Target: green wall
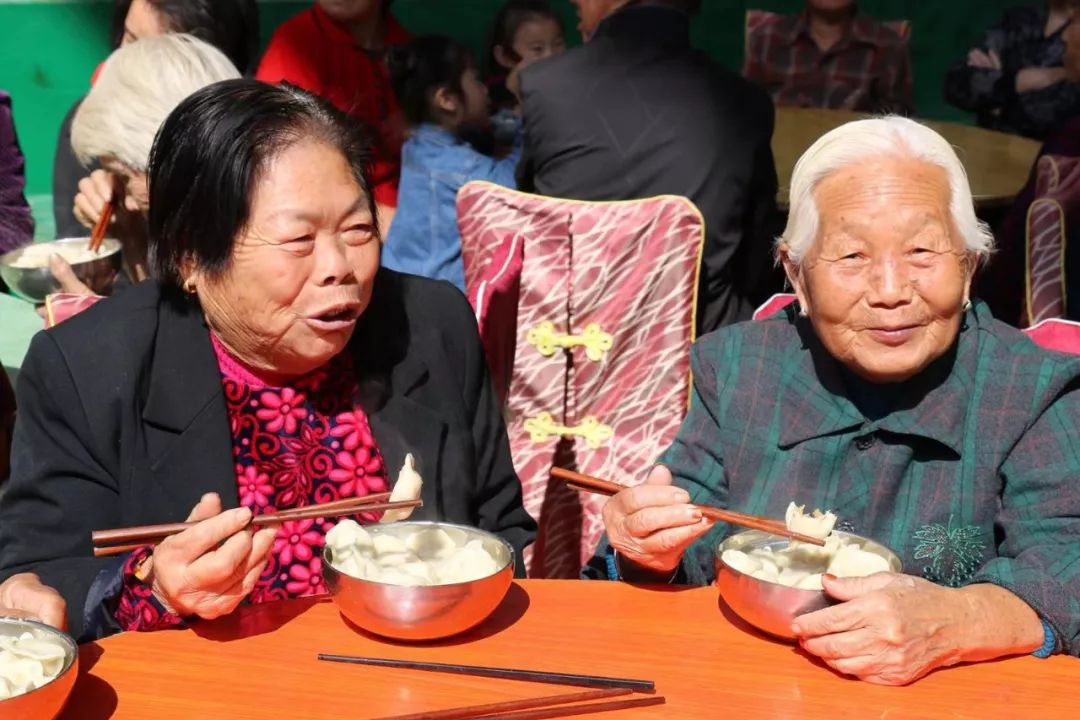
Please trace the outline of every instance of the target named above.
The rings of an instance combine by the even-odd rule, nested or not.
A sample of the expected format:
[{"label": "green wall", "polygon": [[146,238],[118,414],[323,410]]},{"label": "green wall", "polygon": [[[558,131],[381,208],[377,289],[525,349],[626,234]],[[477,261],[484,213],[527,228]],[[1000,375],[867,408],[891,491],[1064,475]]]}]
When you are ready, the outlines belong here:
[{"label": "green wall", "polygon": [[[39,236],[51,234],[49,201],[51,165],[56,133],[65,110],[85,91],[91,70],[106,56],[110,3],[103,0],[20,2],[0,1],[0,25],[5,39],[0,49],[0,86],[12,94],[20,140],[28,159],[28,189],[40,219]],[[909,19],[911,23],[917,108],[923,117],[966,121],[966,116],[944,103],[941,90],[943,71],[980,35],[983,28],[1000,17],[1002,9],[1023,0],[864,0],[859,4],[868,14],[881,19]],[[478,49],[483,47],[488,24],[501,0],[395,0],[395,11],[404,24],[415,32],[450,32]],[[801,6],[802,0],[704,0],[704,9],[695,27],[695,42],[726,66],[737,70],[741,64],[744,16],[748,7],[790,12]],[[264,2],[260,4],[264,43],[277,24],[309,3],[301,2]],[[553,0],[573,28],[576,21],[568,0]]]}]

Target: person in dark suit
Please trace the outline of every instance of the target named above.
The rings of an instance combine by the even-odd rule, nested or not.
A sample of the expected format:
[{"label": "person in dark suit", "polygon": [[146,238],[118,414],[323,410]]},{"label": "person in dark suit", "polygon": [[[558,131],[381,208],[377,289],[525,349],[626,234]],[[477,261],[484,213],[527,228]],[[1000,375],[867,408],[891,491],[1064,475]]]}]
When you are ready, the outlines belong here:
[{"label": "person in dark suit", "polygon": [[[149,228],[154,244],[154,277],[36,336],[20,373],[11,480],[0,504],[0,576],[33,571],[67,601],[70,632],[83,640],[122,630],[151,630],[230,613],[238,604],[323,593],[320,547],[334,520],[299,521],[252,532],[247,525],[254,514],[385,491],[409,453],[424,480],[419,518],[463,523],[500,534],[519,554],[534,538],[536,524],[524,509],[499,406],[494,398],[473,314],[465,298],[451,285],[379,269],[380,240],[367,170],[370,153],[361,129],[319,98],[296,88],[240,79],[213,84],[189,97],[166,119],[151,155]],[[197,526],[116,559],[91,556],[91,530],[181,520],[187,515]]]},{"label": "person in dark suit", "polygon": [[586,45],[528,67],[520,76],[526,144],[518,178],[520,189],[553,197],[602,201],[635,199],[665,194],[683,195],[695,203],[704,216],[706,230],[699,289],[697,322],[699,334],[750,317],[754,308],[780,285],[769,256],[773,238],[780,230],[776,208],[777,179],[770,144],[775,116],[768,94],[737,75],[721,69],[690,45],[690,21],[699,0],[576,0]]}]

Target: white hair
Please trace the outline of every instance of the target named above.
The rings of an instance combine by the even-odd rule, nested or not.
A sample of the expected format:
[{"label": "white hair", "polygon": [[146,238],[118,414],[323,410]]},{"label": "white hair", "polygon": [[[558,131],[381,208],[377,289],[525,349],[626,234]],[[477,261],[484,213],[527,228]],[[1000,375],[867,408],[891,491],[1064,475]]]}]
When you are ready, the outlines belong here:
[{"label": "white hair", "polygon": [[953,147],[939,134],[927,126],[901,116],[887,116],[849,122],[834,129],[822,136],[804,153],[795,166],[791,182],[789,212],[786,228],[776,243],[786,248],[789,259],[798,267],[817,238],[819,229],[819,211],[815,197],[815,190],[821,181],[837,170],[875,157],[898,156],[914,158],[941,168],[947,173],[950,187],[950,210],[954,226],[963,238],[967,251],[975,255],[980,263],[993,251],[994,239],[989,227],[977,218],[967,174]]},{"label": "white hair", "polygon": [[221,51],[196,37],[185,34],[168,34],[142,39],[119,48],[108,59],[97,81],[80,106],[72,122],[71,143],[76,155],[85,164],[110,155],[136,171],[146,171],[152,145],[158,129],[176,106],[199,89],[219,81],[241,77],[239,72]]}]

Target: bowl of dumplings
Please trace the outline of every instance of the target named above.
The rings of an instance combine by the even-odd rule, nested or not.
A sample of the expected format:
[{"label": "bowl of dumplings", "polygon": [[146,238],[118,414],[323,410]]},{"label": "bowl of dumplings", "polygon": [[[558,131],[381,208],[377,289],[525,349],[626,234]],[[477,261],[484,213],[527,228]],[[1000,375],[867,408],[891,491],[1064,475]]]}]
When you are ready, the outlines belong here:
[{"label": "bowl of dumplings", "polygon": [[840,577],[859,577],[881,572],[902,572],[901,559],[887,547],[865,537],[833,530],[837,517],[831,512],[804,513],[804,507],[790,503],[785,517],[787,529],[824,540],[824,547],[793,540],[756,530],[748,530],[731,535],[720,543],[715,554],[716,583],[723,600],[734,612],[751,625],[778,638],[795,640],[790,626],[796,617],[828,607],[835,602],[822,589],[822,575],[827,573]]},{"label": "bowl of dumplings", "polygon": [[70,694],[77,675],[78,661],[78,647],[70,636],[52,627],[33,620],[0,616],[0,718],[19,718],[50,719],[58,716]]},{"label": "bowl of dumplings", "polygon": [[509,589],[514,571],[514,550],[505,540],[491,533],[467,526],[439,522],[405,521],[363,526],[351,520],[342,520],[327,534],[323,556],[324,580],[340,612],[355,625],[368,632],[396,640],[423,641],[455,636],[478,625],[498,607]]}]

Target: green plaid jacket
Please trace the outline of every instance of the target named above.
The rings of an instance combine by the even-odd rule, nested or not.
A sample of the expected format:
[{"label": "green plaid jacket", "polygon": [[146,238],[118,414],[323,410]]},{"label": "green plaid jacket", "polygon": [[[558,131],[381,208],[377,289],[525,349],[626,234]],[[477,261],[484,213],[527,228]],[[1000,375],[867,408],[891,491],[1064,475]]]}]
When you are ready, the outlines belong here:
[{"label": "green plaid jacket", "polygon": [[[950,587],[991,582],[1011,590],[1035,609],[1056,631],[1060,650],[1080,655],[1080,358],[1039,349],[1019,331],[993,319],[985,305],[978,303],[967,313],[953,349],[894,393],[890,412],[871,422],[852,403],[852,380],[824,349],[808,323],[789,308],[765,320],[734,325],[703,337],[694,347],[692,406],[674,443],[661,458],[696,501],[781,518],[789,501],[838,513],[840,527],[881,541],[901,555],[905,571]],[[682,569],[685,581],[702,585],[714,580],[713,549],[733,528],[720,524],[688,550]]]}]

